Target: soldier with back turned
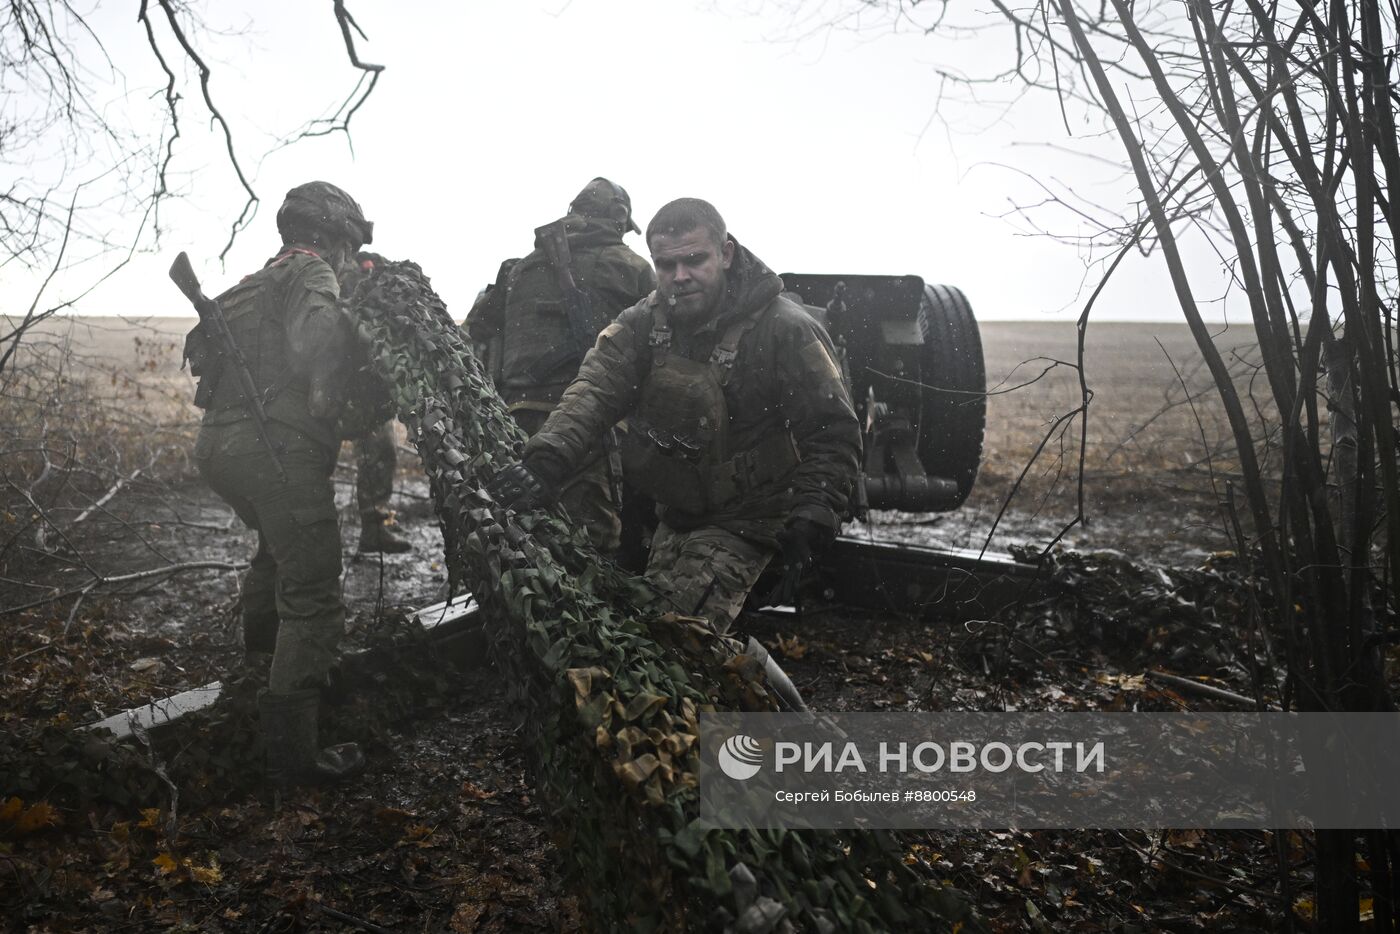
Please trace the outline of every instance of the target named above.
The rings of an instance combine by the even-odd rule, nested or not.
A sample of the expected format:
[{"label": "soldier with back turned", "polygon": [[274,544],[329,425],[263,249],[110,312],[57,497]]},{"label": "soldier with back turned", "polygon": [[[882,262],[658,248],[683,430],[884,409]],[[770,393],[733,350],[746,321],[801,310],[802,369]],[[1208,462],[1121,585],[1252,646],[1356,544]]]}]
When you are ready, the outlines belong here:
[{"label": "soldier with back turned", "polygon": [[340,587],[341,545],[331,477],[341,439],[338,422],[355,368],[355,332],[340,299],[337,270],[372,238],[373,227],[352,197],[332,184],[316,181],[291,189],[276,216],[283,245],[267,263],[216,299],[262,403],[266,423],[246,397],[232,361],[213,351],[202,322],[187,341],[187,353],[200,383],[195,402],[206,410],[194,453],[200,474],[257,536],[257,550],[240,586],[245,648],[252,662],[271,654],[267,689],[258,696],[259,717],[265,740],[269,778],[279,787],[345,778],[362,770],[365,758],[355,743],[323,748],[318,741],[319,709],[344,630],[346,613]]},{"label": "soldier with back turned", "polygon": [[[465,325],[474,341],[492,346],[492,375],[515,420],[530,436],[538,432],[577,373],[584,351],[616,314],[652,292],[656,281],[649,263],[623,243],[625,233],[638,230],[631,217],[631,201],[624,188],[602,177],[590,181],[570,203],[567,215],[561,218],[567,241],[570,272],[577,287],[587,293],[593,315],[586,334],[574,334],[575,325],[567,315],[557,273],[541,234],[526,257],[503,264],[496,283],[485,291],[469,312]],[[609,426],[600,426],[572,470],[556,479],[563,488],[558,497],[571,517],[585,528],[594,547],[607,555],[618,549],[621,526],[614,490],[618,485],[617,464],[605,447]]]}]

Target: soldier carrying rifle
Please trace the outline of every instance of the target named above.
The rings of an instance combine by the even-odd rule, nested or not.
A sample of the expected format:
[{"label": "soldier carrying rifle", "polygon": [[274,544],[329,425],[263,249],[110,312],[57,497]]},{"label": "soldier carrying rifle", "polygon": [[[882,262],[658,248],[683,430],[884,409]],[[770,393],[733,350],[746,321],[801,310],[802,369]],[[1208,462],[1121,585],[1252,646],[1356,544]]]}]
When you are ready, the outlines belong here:
[{"label": "soldier carrying rifle", "polygon": [[[518,424],[531,436],[539,430],[578,371],[579,364],[601,330],[623,309],[633,305],[655,288],[655,278],[648,262],[623,243],[623,235],[637,229],[626,190],[601,176],[590,181],[571,203],[567,216],[536,230],[535,248],[522,259],[504,262],[496,283],[485,291],[467,315],[466,328],[474,341],[487,345],[492,378]],[[582,459],[580,468],[567,479],[559,498],[572,518],[584,526],[594,547],[604,554],[617,551],[620,536],[619,499],[620,466],[609,447],[608,426],[603,427]]]},{"label": "soldier carrying rifle", "polygon": [[201,322],[186,340],[186,355],[200,381],[195,401],[205,412],[195,451],[198,469],[210,486],[258,536],[258,548],[240,588],[245,648],[251,659],[272,654],[267,690],[259,696],[259,715],[267,746],[269,778],[279,786],[335,780],[361,771],[365,758],[355,743],[322,749],[318,740],[319,704],[344,631],[345,611],[340,588],[341,546],[331,477],[342,435],[338,424],[354,372],[355,331],[341,303],[337,271],[372,239],[373,227],[353,198],[335,186],[318,180],[290,190],[275,219],[284,245],[266,264],[212,301],[203,297],[184,260],[171,273],[200,311]]}]

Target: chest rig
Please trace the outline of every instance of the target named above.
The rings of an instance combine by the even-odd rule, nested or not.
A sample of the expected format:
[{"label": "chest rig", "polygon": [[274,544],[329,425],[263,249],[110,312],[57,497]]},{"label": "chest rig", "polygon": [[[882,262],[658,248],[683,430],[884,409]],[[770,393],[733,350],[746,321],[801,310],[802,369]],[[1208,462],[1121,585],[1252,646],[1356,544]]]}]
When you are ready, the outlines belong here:
[{"label": "chest rig", "polygon": [[670,308],[659,302],[653,309],[653,322],[649,337],[652,359],[634,415],[629,416],[621,444],[624,473],[630,483],[664,506],[695,515],[711,513],[739,501],[746,493],[785,477],[801,460],[790,432],[780,424],[755,445],[743,451],[732,451],[729,407],[724,394],[742,339],[758,322],[761,313],[747,315],[729,324],[705,362],[671,352]]}]

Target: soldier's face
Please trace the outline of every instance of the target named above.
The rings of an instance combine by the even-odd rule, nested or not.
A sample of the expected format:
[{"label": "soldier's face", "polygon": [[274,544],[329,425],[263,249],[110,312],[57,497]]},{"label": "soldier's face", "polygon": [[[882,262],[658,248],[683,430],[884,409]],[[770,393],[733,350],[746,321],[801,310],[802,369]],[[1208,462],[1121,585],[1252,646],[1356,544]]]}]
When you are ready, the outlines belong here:
[{"label": "soldier's face", "polygon": [[649,243],[658,281],[658,291],[662,300],[671,302],[673,313],[682,318],[694,319],[715,314],[720,310],[726,288],[726,272],[733,262],[734,242],[727,237],[722,245],[704,228],[678,234],[655,233]]}]

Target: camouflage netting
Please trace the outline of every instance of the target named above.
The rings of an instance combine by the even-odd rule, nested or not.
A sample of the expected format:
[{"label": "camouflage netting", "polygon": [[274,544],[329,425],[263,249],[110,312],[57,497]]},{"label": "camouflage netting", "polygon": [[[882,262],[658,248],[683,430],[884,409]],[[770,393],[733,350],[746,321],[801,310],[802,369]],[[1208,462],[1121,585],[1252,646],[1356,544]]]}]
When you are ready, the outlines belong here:
[{"label": "camouflage netting", "polygon": [[521,698],[537,787],[560,828],[560,850],[599,929],[781,931],[970,930],[981,927],[963,897],[910,855],[895,834],[718,830],[698,825],[698,713],[703,709],[774,710],[774,701],[757,663],[695,621],[666,612],[648,585],[599,560],[562,517],[544,512],[506,515],[481,489],[500,469],[517,459],[525,440],[425,276],[413,263],[386,263],[352,297],[362,337],[376,349],[372,363],[385,379],[427,471],[443,533],[450,578],[473,593],[482,605],[496,662]]}]

